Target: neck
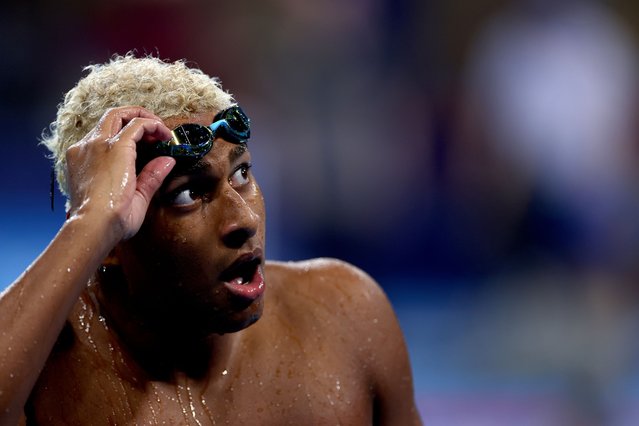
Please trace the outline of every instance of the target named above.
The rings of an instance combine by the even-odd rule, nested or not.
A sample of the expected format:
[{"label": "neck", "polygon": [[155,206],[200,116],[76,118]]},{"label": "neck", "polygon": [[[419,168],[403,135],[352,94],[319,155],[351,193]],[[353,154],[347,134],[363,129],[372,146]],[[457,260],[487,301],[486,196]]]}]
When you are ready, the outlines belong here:
[{"label": "neck", "polygon": [[194,379],[202,379],[211,371],[222,368],[226,365],[234,340],[238,338],[236,333],[224,334],[200,334],[194,325],[175,320],[179,315],[166,315],[163,309],[156,310],[141,306],[129,297],[126,284],[121,274],[109,273],[100,276],[94,291],[101,313],[122,344],[123,348],[133,359],[135,363],[153,379],[162,380],[171,380],[178,375],[185,375]]}]

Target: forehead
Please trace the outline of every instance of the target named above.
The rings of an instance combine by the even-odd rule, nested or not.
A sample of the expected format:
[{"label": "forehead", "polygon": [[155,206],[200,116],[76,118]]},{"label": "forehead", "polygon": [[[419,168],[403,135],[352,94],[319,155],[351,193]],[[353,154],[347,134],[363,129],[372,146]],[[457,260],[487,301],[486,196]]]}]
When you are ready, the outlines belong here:
[{"label": "forehead", "polygon": [[173,129],[177,127],[182,124],[188,123],[192,123],[199,124],[206,126],[210,125],[212,123],[216,113],[215,111],[208,111],[206,112],[201,112],[188,115],[170,117],[164,120],[163,119],[164,123],[169,129]]},{"label": "forehead", "polygon": [[175,178],[183,176],[212,174],[224,174],[227,169],[248,151],[245,144],[238,145],[227,142],[221,139],[217,139],[214,144],[212,150],[199,160],[191,161],[178,161],[173,169],[165,181],[166,184]]}]

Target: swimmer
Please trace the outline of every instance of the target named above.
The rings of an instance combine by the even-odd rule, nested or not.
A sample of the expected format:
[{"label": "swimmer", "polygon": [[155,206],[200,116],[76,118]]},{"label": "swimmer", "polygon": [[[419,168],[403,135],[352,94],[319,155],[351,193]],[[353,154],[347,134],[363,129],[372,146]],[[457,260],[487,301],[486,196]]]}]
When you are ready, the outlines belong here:
[{"label": "swimmer", "polygon": [[406,347],[396,317],[383,291],[365,272],[334,258],[294,262],[274,262],[265,260],[265,210],[261,191],[251,171],[250,119],[215,79],[181,61],[171,62],[128,54],[87,68],[87,74],[67,93],[43,143],[51,150],[60,189],[67,197],[67,219],[42,255],[0,296],[0,424],[66,425],[182,424],[195,425],[421,425],[414,401],[412,379]]}]

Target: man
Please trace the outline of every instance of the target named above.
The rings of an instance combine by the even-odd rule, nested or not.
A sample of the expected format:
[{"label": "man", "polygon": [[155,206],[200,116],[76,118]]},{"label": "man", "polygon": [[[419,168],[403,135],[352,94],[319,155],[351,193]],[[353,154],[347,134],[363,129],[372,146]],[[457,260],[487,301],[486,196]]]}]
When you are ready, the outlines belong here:
[{"label": "man", "polygon": [[94,67],[66,96],[45,143],[52,151],[61,190],[68,196],[68,219],[43,254],[3,293],[0,303],[0,424],[232,424],[236,425],[363,424],[409,425],[421,424],[414,404],[411,375],[404,340],[388,301],[376,283],[364,273],[343,262],[325,259],[294,263],[264,262],[264,206],[261,192],[250,171],[251,157],[246,145],[250,134],[248,118],[216,81],[181,62],[167,63],[152,57],[138,58],[128,55]]}]

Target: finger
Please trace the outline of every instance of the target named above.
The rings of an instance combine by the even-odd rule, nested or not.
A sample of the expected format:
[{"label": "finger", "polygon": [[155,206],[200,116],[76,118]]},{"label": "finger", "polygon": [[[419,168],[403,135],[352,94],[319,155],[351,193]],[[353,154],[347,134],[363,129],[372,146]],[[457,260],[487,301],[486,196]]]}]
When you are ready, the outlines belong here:
[{"label": "finger", "polygon": [[132,208],[136,211],[136,209],[141,209],[145,213],[152,198],[162,184],[164,180],[173,168],[176,163],[175,159],[170,157],[162,156],[154,159],[148,162],[137,177],[136,187],[136,191],[133,202],[134,204]]},{"label": "finger", "polygon": [[151,119],[161,121],[160,118],[145,108],[138,106],[126,106],[108,109],[101,118],[96,128],[97,131],[104,134],[108,137],[113,137],[134,118],[140,118]]},{"label": "finger", "polygon": [[123,235],[125,240],[135,235],[141,226],[153,196],[160,186],[175,164],[175,159],[168,157],[157,157],[147,164],[138,177],[136,182],[137,186],[131,202],[131,209],[129,215],[129,219],[130,227],[127,235]]},{"label": "finger", "polygon": [[142,140],[149,142],[160,140],[169,140],[172,136],[170,129],[163,124],[160,120],[136,117],[129,122],[112,141],[113,144],[119,140],[129,140],[137,143]]}]

